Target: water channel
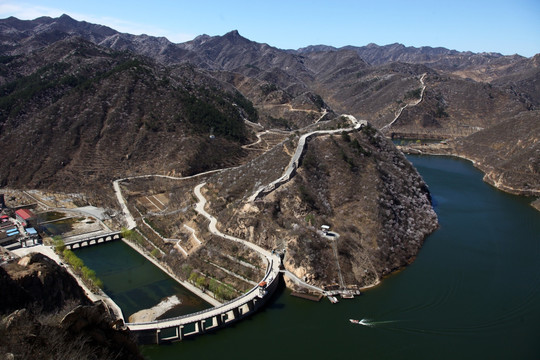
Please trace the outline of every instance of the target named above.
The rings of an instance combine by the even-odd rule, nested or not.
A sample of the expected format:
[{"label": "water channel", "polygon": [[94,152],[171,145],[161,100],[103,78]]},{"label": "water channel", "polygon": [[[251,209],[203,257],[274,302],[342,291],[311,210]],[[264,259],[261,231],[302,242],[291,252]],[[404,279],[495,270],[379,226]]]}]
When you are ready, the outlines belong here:
[{"label": "water channel", "polygon": [[[331,359],[342,357],[379,359],[540,359],[540,213],[529,206],[530,199],[505,194],[482,182],[482,174],[467,161],[448,157],[410,156],[411,160],[429,185],[440,222],[440,229],[428,237],[415,262],[404,270],[384,280],[381,285],[369,290],[353,300],[342,300],[337,304],[331,304],[325,299],[318,303],[292,297],[283,289],[262,312],[227,329],[172,345],[143,346],[143,353],[150,360],[186,358],[258,359],[293,358]],[[78,251],[83,259],[103,280],[111,294],[126,313],[129,302],[132,309],[140,307],[137,292],[144,291],[144,298],[153,296],[154,287],[152,279],[145,281],[148,290],[139,290],[136,285],[123,290],[121,278],[112,282],[122,264],[136,273],[140,271],[124,257],[124,251],[130,248],[117,241],[118,249],[88,256]],[[101,263],[113,261],[116,265],[103,273]],[[83,251],[101,251],[111,244],[89,248]],[[349,318],[363,320],[364,325],[350,324]],[[135,277],[147,277],[144,270]]]}]

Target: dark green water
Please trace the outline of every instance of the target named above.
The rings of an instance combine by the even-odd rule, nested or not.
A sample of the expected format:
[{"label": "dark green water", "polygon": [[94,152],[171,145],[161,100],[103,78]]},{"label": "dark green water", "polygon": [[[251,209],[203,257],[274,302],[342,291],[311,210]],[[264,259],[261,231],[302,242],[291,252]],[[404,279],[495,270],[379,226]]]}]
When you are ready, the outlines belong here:
[{"label": "dark green water", "polygon": [[180,299],[181,304],[168,312],[167,316],[172,317],[194,312],[210,307],[210,305],[192,294],[145,258],[127,245],[120,241],[116,241],[96,246],[87,247],[75,250],[76,255],[80,257],[89,268],[93,269],[104,284],[104,290],[120,307],[126,319],[132,314],[140,310],[153,307],[163,299],[170,296],[175,295]]},{"label": "dark green water", "polygon": [[[227,329],[172,345],[143,347],[144,354],[150,359],[265,359],[288,358],[335,359],[339,357],[369,359],[540,359],[540,214],[527,204],[530,200],[502,193],[482,182],[482,174],[466,161],[442,157],[410,157],[430,187],[441,227],[429,237],[415,262],[404,270],[384,280],[382,284],[353,300],[343,300],[333,305],[325,299],[316,303],[289,296],[287,291],[281,291],[265,310]],[[348,318],[369,319],[370,326],[352,325]]]}]

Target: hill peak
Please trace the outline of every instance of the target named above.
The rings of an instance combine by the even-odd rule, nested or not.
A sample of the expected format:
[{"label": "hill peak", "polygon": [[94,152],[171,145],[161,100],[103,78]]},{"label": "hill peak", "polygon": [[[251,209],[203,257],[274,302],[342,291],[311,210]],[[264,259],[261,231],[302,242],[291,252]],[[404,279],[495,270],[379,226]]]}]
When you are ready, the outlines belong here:
[{"label": "hill peak", "polygon": [[227,39],[234,42],[252,42],[252,41],[242,36],[238,31],[239,30],[233,30],[223,35],[223,37],[221,38]]}]

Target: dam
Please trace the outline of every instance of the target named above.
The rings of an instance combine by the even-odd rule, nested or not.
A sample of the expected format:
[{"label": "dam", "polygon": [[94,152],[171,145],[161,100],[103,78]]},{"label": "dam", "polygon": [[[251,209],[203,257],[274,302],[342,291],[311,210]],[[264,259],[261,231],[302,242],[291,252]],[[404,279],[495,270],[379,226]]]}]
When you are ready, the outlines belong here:
[{"label": "dam", "polygon": [[279,283],[281,259],[277,254],[267,258],[267,268],[264,276],[257,285],[241,296],[219,306],[213,307],[190,292],[143,257],[121,241],[99,242],[99,246],[91,246],[73,247],[77,255],[91,268],[96,271],[97,275],[105,284],[104,290],[121,309],[126,320],[133,313],[153,306],[165,297],[176,294],[182,299],[182,304],[164,314],[165,319],[146,322],[126,322],[125,324],[141,344],[158,344],[181,340],[225,327],[251,315],[261,308],[273,294]]}]

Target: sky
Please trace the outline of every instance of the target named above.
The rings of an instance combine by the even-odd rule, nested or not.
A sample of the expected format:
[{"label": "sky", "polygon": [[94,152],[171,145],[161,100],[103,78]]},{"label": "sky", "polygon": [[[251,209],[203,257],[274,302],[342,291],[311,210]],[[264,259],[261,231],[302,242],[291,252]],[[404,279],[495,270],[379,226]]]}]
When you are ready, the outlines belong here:
[{"label": "sky", "polygon": [[0,19],[12,16],[26,20],[44,16],[57,17],[65,13],[78,20],[109,26],[117,31],[140,35],[163,36],[176,43],[188,41],[201,34],[222,35],[232,30],[238,30],[241,35],[251,40],[283,49],[296,49],[310,45],[324,44],[339,47],[347,45],[362,46],[372,43],[383,45],[398,43],[416,47],[427,46],[477,52],[497,52],[506,55],[517,54],[530,57],[540,52],[540,0],[417,0],[263,0],[154,0],[150,1],[96,0],[89,1],[81,0],[0,0]]}]

